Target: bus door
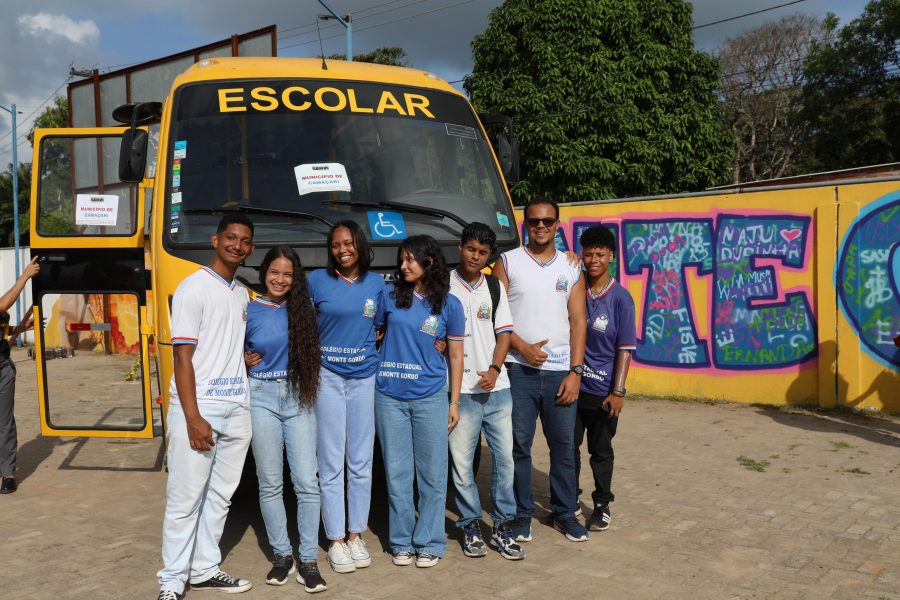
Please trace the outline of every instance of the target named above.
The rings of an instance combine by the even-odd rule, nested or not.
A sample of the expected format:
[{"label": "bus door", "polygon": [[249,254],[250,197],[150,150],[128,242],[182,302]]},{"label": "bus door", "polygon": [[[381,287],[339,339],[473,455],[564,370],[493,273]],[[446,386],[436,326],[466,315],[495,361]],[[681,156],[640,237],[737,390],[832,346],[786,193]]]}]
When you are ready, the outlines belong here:
[{"label": "bus door", "polygon": [[124,128],[37,129],[34,142],[30,233],[31,257],[39,256],[41,271],[32,281],[36,361],[42,435],[51,436],[79,436],[148,438],[154,435],[150,386],[148,299],[149,280],[145,266],[145,186],[119,182],[119,150]]}]

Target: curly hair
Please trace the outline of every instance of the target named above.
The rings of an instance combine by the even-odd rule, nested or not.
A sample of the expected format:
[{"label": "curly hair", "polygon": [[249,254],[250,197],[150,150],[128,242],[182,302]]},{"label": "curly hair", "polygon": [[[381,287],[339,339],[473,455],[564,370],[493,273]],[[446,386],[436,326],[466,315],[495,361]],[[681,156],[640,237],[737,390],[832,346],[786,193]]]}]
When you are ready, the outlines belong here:
[{"label": "curly hair", "polygon": [[300,259],[294,250],[287,246],[277,246],[269,249],[260,266],[259,273],[260,282],[265,288],[265,277],[271,263],[278,258],[286,258],[292,263],[293,279],[291,287],[287,295],[288,321],[288,379],[293,390],[298,393],[300,406],[313,406],[317,393],[320,364],[320,350],[315,311],[310,295],[307,282]]},{"label": "curly hair", "polygon": [[398,248],[397,257],[397,266],[394,276],[395,288],[391,294],[395,301],[398,308],[407,308],[411,306],[415,283],[406,283],[400,268],[402,264],[402,256],[405,251],[410,253],[418,264],[425,270],[421,280],[424,288],[424,294],[433,314],[440,314],[447,296],[450,290],[449,273],[443,253],[435,239],[427,235],[414,235],[403,240]]}]

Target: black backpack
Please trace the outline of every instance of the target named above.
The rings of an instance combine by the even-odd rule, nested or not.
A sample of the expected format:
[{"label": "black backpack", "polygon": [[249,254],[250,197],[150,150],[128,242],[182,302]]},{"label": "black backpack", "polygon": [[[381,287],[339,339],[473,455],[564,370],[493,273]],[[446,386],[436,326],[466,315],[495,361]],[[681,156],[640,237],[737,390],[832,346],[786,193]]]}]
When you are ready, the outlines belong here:
[{"label": "black backpack", "polygon": [[495,276],[486,274],[485,276],[492,302],[492,311],[491,315],[492,323],[496,328],[496,312],[501,296],[500,287],[501,283]]}]

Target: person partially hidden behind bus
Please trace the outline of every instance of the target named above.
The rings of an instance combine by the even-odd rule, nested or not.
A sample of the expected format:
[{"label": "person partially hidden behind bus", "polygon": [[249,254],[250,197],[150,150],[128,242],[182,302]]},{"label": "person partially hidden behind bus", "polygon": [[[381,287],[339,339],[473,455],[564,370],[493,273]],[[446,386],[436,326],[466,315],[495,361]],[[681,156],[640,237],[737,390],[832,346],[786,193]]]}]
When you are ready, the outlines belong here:
[{"label": "person partially hidden behind bus", "polygon": [[316,454],[317,428],[315,406],[320,374],[320,354],[315,313],[301,262],[295,251],[287,246],[276,246],[268,251],[260,265],[259,278],[267,293],[249,304],[247,312],[246,359],[249,370],[252,435],[251,445],[259,483],[259,501],[268,539],[274,555],[272,568],[267,575],[266,584],[285,585],[294,567],[283,493],[285,450],[296,500],[300,566],[297,580],[310,593],[324,591],[327,586],[318,569],[317,560],[320,507],[320,496]]},{"label": "person partially hidden behind bus", "polygon": [[221,553],[219,546],[232,496],[239,482],[251,437],[251,418],[243,352],[248,291],[234,279],[238,267],[253,251],[253,223],[242,214],[226,214],[210,240],[215,252],[210,263],[186,278],[175,291],[172,306],[172,339],[174,366],[167,420],[167,453],[168,479],[162,543],[163,568],[157,574],[161,590],[157,600],[179,600],[189,582],[192,590],[212,590],[233,593],[248,591],[252,586],[249,581],[232,577],[220,569]]},{"label": "person partially hidden behind bus", "polygon": [[587,318],[587,333],[584,374],[581,383],[575,431],[575,457],[576,473],[580,473],[580,447],[586,433],[594,484],[592,496],[594,510],[587,520],[587,528],[591,531],[603,531],[609,527],[611,519],[609,504],[615,499],[611,490],[614,456],[611,440],[615,435],[626,392],[625,383],[628,374],[631,352],[636,349],[635,307],[631,295],[611,275],[608,265],[615,256],[616,238],[605,226],[594,226],[584,231],[580,239],[587,280],[586,300]]},{"label": "person partially hidden behind bus", "polygon": [[450,292],[462,303],[466,324],[464,346],[463,378],[460,399],[460,421],[449,437],[449,442],[459,518],[456,523],[463,531],[463,551],[466,556],[479,557],[487,554],[480,523],[482,511],[474,473],[475,452],[483,430],[493,457],[490,496],[493,506],[490,514],[493,526],[490,542],[506,560],[522,560],[526,553],[515,540],[509,526],[516,516],[516,506],[513,488],[514,475],[512,427],[512,400],[509,381],[504,364],[508,350],[513,323],[505,290],[495,277],[481,273],[489,258],[496,250],[496,234],[487,224],[472,222],[464,228],[461,235],[459,267],[450,274]]},{"label": "person partially hidden behind bus", "polygon": [[17,335],[31,327],[31,309],[27,313],[22,322],[13,329],[9,329],[9,315],[7,311],[13,306],[25,287],[26,283],[40,271],[38,257],[34,257],[11,288],[0,297],[0,325],[2,332],[0,339],[0,475],[3,479],[0,483],[0,495],[16,492],[17,484],[15,477],[17,448],[17,432],[14,411],[16,368],[10,357],[10,340],[15,340]]}]

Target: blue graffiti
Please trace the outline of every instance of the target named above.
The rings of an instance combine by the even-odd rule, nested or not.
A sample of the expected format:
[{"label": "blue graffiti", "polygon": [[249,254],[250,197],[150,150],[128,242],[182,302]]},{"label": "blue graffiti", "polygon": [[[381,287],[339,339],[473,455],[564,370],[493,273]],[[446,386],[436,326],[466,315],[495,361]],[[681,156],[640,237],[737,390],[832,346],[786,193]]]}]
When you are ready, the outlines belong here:
[{"label": "blue graffiti", "polygon": [[754,217],[719,215],[716,224],[717,237],[713,301],[714,362],[717,367],[727,369],[746,369],[775,368],[803,362],[815,356],[817,351],[815,319],[806,292],[787,293],[783,302],[762,304],[758,301],[775,300],[778,296],[774,267],[755,267],[755,259],[776,259],[788,267],[802,268],[806,262],[805,250],[811,219],[807,217],[765,216]]},{"label": "blue graffiti", "polygon": [[883,365],[900,371],[900,350],[894,345],[893,338],[900,334],[900,228],[900,192],[893,192],[868,205],[850,227],[843,240],[835,271],[835,283],[841,310],[861,340],[864,350]]},{"label": "blue graffiti", "polygon": [[685,276],[686,267],[695,265],[700,275],[711,273],[713,268],[713,224],[711,219],[657,219],[623,221],[624,238],[623,242],[625,273],[638,276],[643,270],[649,270],[643,306],[643,316],[635,357],[640,362],[654,365],[687,368],[709,367],[710,360],[707,342],[699,338],[695,324]]}]

